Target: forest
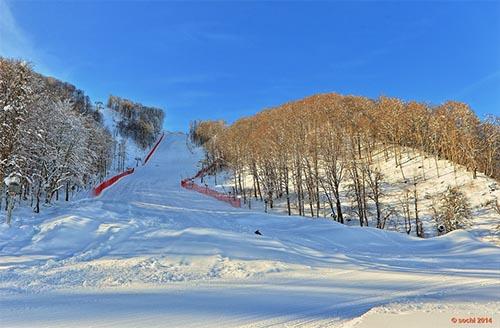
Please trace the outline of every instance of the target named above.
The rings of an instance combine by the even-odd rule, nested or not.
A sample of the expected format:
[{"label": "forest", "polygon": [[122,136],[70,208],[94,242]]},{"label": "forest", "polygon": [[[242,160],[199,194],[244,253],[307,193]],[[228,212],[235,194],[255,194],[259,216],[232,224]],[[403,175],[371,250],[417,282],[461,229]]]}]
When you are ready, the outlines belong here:
[{"label": "forest", "polygon": [[[29,202],[35,212],[39,212],[41,203],[49,204],[63,194],[64,200],[69,200],[70,194],[80,189],[89,187],[94,182],[106,176],[110,163],[113,140],[109,132],[103,127],[101,114],[95,110],[88,97],[83,92],[72,85],[52,78],[45,77],[33,71],[30,64],[22,61],[0,58],[0,127],[0,178],[2,178],[2,196],[5,195],[3,179],[16,177],[20,180],[21,190],[19,196],[20,200]],[[3,200],[0,196],[0,207]]]},{"label": "forest", "polygon": [[[330,93],[316,95],[264,110],[253,116],[240,119],[228,126],[224,121],[205,121],[191,122],[190,137],[193,142],[204,147],[207,153],[204,165],[216,172],[222,168],[233,171],[234,192],[242,197],[245,202],[251,197],[261,200],[272,209],[275,199],[286,200],[287,211],[290,216],[295,209],[299,215],[319,217],[323,199],[327,202],[332,219],[344,224],[346,202],[361,226],[368,226],[368,218],[374,216],[377,228],[383,229],[389,217],[395,213],[393,208],[385,208],[381,201],[384,176],[380,168],[379,159],[394,160],[396,167],[402,167],[403,156],[407,150],[417,151],[422,159],[448,160],[467,169],[475,179],[479,171],[496,180],[500,180],[500,118],[492,115],[481,121],[467,104],[451,101],[436,105],[387,97],[372,99],[366,97]],[[435,215],[441,234],[464,226],[470,214],[466,198],[458,188],[451,188],[443,198],[443,205],[437,208]],[[416,185],[426,179],[422,163],[422,173],[413,181],[409,182],[401,168],[401,174],[406,183],[415,185],[415,195],[407,195],[401,211],[407,220],[414,222],[417,236],[423,237],[423,229],[420,221]],[[340,193],[343,186],[349,191],[346,197]],[[252,183],[245,185],[248,176]],[[440,175],[438,164],[436,175]]]},{"label": "forest", "polygon": [[162,109],[153,107],[148,107],[130,100],[121,98],[116,96],[110,95],[106,106],[120,114],[121,118],[118,124],[118,131],[124,136],[132,138],[143,150],[149,147],[153,144],[161,130],[164,118],[164,113]]},{"label": "forest", "polygon": [[[14,201],[29,205],[35,212],[39,213],[43,205],[48,205],[59,199],[67,201],[79,191],[90,189],[110,174],[113,162],[117,157],[117,141],[103,122],[102,103],[98,102],[94,104],[84,92],[73,85],[35,72],[31,64],[23,61],[0,57],[0,209],[7,209],[9,200],[5,181],[18,181],[20,186]],[[123,134],[130,135],[143,149],[153,143],[163,123],[163,113],[160,109],[148,108],[117,97],[110,97],[110,104],[125,117],[120,123],[119,128]]]}]

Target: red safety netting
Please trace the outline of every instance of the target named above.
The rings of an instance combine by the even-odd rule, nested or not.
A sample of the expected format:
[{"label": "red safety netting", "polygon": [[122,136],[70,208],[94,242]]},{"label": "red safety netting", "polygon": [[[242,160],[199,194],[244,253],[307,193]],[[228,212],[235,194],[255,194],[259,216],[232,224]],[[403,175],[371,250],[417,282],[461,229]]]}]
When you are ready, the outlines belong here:
[{"label": "red safety netting", "polygon": [[101,183],[92,190],[93,195],[95,196],[99,196],[102,192],[105,189],[112,185],[116,182],[123,177],[131,174],[134,173],[134,168],[132,168],[125,171],[106,180]]},{"label": "red safety netting", "polygon": [[[234,207],[241,207],[241,200],[232,196],[218,192],[207,187],[203,187],[198,185],[191,180],[193,179],[185,179],[181,181],[181,186],[184,188],[197,191],[198,192],[209,196],[221,201],[228,203]],[[197,173],[196,177],[200,176]]]},{"label": "red safety netting", "polygon": [[214,163],[209,166],[204,168],[203,168],[199,171],[197,173],[192,179],[194,179],[199,178],[203,176],[208,172],[214,168],[216,164]]},{"label": "red safety netting", "polygon": [[164,136],[164,133],[162,133],[161,137],[159,139],[151,150],[146,157],[143,162],[143,166],[144,165],[148,162],[150,158],[156,150],[162,140]]}]

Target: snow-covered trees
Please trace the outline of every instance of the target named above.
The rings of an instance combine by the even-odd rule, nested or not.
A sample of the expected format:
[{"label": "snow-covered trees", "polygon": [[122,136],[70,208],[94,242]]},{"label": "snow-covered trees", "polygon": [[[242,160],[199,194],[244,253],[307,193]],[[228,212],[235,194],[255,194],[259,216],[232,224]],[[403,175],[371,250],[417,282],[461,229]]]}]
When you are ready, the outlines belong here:
[{"label": "snow-covered trees", "polygon": [[0,58],[0,110],[0,138],[0,179],[12,173],[20,173],[22,187],[21,198],[26,201],[30,201],[35,211],[40,211],[40,202],[50,203],[54,198],[59,198],[59,191],[65,189],[65,199],[69,200],[70,191],[76,188],[86,188],[106,175],[110,165],[112,139],[99,122],[101,121],[100,114],[94,111],[88,97],[71,85],[52,78],[46,78],[34,72],[28,63]]},{"label": "snow-covered trees", "polygon": [[36,86],[33,82],[34,78],[31,68],[28,63],[12,60],[5,60],[0,58],[0,177],[2,181],[8,165],[15,166],[15,163],[10,162],[16,141],[22,136],[22,125],[30,108],[36,102]]},{"label": "snow-covered trees", "polygon": [[164,116],[164,111],[158,108],[148,107],[116,96],[110,95],[108,99],[107,106],[121,115],[121,120],[118,124],[118,129],[123,136],[131,137],[143,150],[149,147],[154,143],[162,128]]}]

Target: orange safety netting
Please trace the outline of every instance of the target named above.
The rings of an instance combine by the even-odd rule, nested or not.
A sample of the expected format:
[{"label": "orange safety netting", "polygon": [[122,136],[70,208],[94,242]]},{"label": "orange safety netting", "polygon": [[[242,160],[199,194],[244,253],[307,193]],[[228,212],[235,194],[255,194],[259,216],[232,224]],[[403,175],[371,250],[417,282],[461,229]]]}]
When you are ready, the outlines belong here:
[{"label": "orange safety netting", "polygon": [[[218,192],[207,187],[203,187],[198,185],[191,180],[193,179],[185,179],[181,181],[181,186],[186,189],[194,190],[198,192],[209,196],[221,201],[228,203],[234,207],[241,207],[241,199],[236,198],[232,196]],[[194,177],[198,177],[202,174],[199,174],[201,171]]]},{"label": "orange safety netting", "polygon": [[120,179],[125,176],[134,173],[134,168],[132,168],[127,170],[104,181],[94,188],[92,192],[94,196],[99,196],[102,192],[105,189],[112,185]]}]

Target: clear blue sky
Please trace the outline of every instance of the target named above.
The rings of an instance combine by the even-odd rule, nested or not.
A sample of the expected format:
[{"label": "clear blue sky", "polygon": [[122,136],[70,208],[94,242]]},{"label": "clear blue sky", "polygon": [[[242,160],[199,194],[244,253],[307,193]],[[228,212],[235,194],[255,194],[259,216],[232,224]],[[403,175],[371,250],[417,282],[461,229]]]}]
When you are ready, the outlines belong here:
[{"label": "clear blue sky", "polygon": [[217,2],[63,1],[0,1],[0,55],[22,57],[32,61],[39,71],[69,81],[85,91],[92,99],[105,101],[110,93],[164,108],[166,112],[166,128],[173,130],[186,130],[191,119],[222,118],[231,121],[271,106],[319,92],[335,92],[373,97],[384,95],[437,103],[450,99],[468,102],[479,115],[500,113],[500,2],[494,2],[272,2]]}]

